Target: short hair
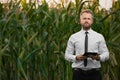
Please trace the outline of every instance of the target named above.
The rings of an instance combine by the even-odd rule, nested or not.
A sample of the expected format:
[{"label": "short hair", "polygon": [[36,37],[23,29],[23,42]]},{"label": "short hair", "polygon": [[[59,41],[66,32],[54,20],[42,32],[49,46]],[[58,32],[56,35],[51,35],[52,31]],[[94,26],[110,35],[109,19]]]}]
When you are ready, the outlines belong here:
[{"label": "short hair", "polygon": [[90,13],[92,16],[93,19],[93,11],[89,9],[84,9],[86,10],[82,10],[80,14],[80,16],[84,13]]}]

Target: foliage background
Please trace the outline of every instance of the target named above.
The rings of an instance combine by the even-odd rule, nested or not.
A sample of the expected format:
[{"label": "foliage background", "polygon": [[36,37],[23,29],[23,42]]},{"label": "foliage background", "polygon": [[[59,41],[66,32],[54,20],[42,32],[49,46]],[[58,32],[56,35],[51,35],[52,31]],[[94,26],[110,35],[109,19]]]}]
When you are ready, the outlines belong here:
[{"label": "foliage background", "polygon": [[15,3],[11,1],[9,4],[0,4],[0,12],[1,10],[0,17],[0,80],[54,80],[71,80],[72,76],[71,69],[71,63],[66,61],[64,58],[64,53],[68,39],[71,34],[76,32],[80,30],[81,28],[79,22],[79,13],[80,13],[82,9],[87,8],[91,9],[95,14],[94,19],[93,29],[99,32],[104,35],[108,47],[110,52],[110,60],[106,62],[102,63],[102,72],[103,80],[119,80],[120,76],[120,62],[119,64],[120,58],[119,60],[120,54],[120,2],[119,0],[113,3],[113,7],[112,7],[109,12],[104,9],[99,10],[98,7],[99,7],[98,0],[94,0],[93,4],[88,4],[86,7],[85,3],[89,3],[88,1],[82,2],[82,0],[75,0],[77,4],[70,3],[66,9],[64,6],[56,8],[49,8],[47,3],[44,1],[42,5],[37,5],[37,7],[35,3],[27,3],[24,1],[22,1]]}]

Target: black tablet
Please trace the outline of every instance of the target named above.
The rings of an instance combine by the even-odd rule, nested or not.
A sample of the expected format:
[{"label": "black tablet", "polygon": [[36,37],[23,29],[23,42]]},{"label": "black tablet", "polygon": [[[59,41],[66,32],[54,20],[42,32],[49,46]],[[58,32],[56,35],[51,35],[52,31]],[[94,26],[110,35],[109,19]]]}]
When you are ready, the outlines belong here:
[{"label": "black tablet", "polygon": [[84,56],[88,56],[86,57],[92,56],[96,56],[98,54],[95,52],[86,52],[82,55]]}]

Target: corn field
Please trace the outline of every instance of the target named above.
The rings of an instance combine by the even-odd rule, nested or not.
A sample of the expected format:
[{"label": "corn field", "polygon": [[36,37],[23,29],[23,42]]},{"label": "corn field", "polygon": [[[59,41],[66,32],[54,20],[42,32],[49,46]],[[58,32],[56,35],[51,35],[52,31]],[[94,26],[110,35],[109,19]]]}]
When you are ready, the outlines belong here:
[{"label": "corn field", "polygon": [[64,58],[64,54],[68,39],[71,34],[76,32],[80,30],[81,28],[80,24],[79,23],[79,13],[80,13],[82,9],[87,8],[91,9],[94,13],[94,23],[92,27],[95,30],[100,33],[104,35],[108,48],[110,52],[110,58],[107,62],[103,62],[102,65],[101,71],[103,78],[103,80],[119,80],[120,78],[120,24],[120,0],[117,1],[113,3],[113,7],[108,11],[104,9],[99,10],[98,6],[99,8],[98,0],[94,0],[93,4],[83,5],[89,1],[82,2],[82,0],[75,0],[77,4],[69,3],[69,4],[67,8],[63,6],[59,8],[49,8],[47,3],[44,1],[42,5],[38,5],[38,7],[37,8],[35,3],[27,3],[20,1],[16,3],[12,2],[12,1],[8,4],[4,4],[0,3],[0,57],[0,80],[72,80],[72,74],[71,63],[66,61]]}]

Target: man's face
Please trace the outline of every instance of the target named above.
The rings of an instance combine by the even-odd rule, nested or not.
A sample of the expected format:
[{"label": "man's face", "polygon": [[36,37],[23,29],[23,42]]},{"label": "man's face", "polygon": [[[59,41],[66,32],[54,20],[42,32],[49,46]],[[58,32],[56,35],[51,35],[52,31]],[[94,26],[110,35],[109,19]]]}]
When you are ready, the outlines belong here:
[{"label": "man's face", "polygon": [[82,26],[84,30],[86,30],[90,29],[91,25],[92,25],[93,21],[92,15],[89,13],[84,12],[84,14],[83,12],[80,18],[80,23]]}]

